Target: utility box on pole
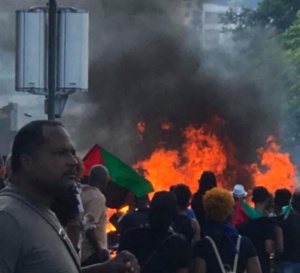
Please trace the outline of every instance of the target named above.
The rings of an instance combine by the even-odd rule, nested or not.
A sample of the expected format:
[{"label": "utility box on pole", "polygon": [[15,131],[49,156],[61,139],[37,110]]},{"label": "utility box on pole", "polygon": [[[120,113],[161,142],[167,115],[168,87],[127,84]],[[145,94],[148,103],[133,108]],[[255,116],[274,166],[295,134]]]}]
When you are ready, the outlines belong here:
[{"label": "utility box on pole", "polygon": [[19,10],[16,14],[16,57],[16,90],[19,91],[28,92],[34,94],[38,94],[47,95],[47,58],[46,37],[47,33],[46,26],[46,10],[36,9],[38,10]]},{"label": "utility box on pole", "polygon": [[57,20],[58,18],[58,41],[57,46],[58,50],[57,55],[57,87],[56,94],[71,94],[77,92],[88,91],[88,63],[89,43],[88,39],[89,35],[89,16],[88,11],[84,10],[63,8],[58,10]]},{"label": "utility box on pole", "polygon": [[61,117],[69,95],[78,92],[88,91],[89,32],[89,15],[87,10],[77,9],[72,7],[58,6],[56,0],[49,0],[48,6],[39,6],[33,7],[28,10],[18,10],[16,13],[17,20],[16,43],[16,90],[45,96],[47,105],[44,110],[50,120]]}]

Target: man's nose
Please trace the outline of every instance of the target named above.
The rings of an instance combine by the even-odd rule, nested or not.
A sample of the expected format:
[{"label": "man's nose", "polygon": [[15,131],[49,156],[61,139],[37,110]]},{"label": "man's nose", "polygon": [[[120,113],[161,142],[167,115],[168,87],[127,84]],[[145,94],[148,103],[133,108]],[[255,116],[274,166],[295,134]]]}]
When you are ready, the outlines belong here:
[{"label": "man's nose", "polygon": [[77,166],[78,162],[78,161],[75,155],[71,154],[70,153],[68,164],[72,166]]}]

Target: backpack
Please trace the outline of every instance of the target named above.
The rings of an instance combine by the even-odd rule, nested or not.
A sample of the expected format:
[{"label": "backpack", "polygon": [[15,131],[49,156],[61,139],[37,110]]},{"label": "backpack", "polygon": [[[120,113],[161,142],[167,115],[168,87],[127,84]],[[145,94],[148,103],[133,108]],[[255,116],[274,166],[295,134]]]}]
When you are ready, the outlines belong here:
[{"label": "backpack", "polygon": [[211,237],[207,236],[206,237],[210,242],[213,248],[219,264],[221,269],[222,273],[237,273],[237,268],[239,256],[240,246],[241,241],[241,237],[239,234],[237,241],[236,250],[237,248],[237,253],[235,254],[233,268],[232,268],[228,265],[223,263],[216,245],[214,241]]}]

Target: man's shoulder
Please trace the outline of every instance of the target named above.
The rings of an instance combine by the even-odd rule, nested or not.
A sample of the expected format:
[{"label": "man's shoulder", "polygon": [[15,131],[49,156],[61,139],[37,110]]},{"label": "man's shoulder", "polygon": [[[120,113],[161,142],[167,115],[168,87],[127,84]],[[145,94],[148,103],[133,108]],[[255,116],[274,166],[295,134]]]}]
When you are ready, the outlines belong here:
[{"label": "man's shoulder", "polygon": [[[26,210],[26,207],[18,197],[18,194],[14,193],[12,196],[10,191],[6,189],[5,189],[0,192],[0,212],[5,212],[14,216],[15,217],[16,217],[21,214],[22,214],[22,211]],[[20,198],[22,198],[21,195]]]},{"label": "man's shoulder", "polygon": [[284,217],[281,218],[281,223],[280,221],[281,226],[289,226],[300,225],[300,215],[295,213],[290,213],[286,218]]},{"label": "man's shoulder", "polygon": [[151,234],[151,231],[149,227],[148,226],[146,227],[137,227],[130,229],[127,230],[124,234],[125,237],[128,238],[134,238],[135,241],[139,241],[140,239],[149,238]]},{"label": "man's shoulder", "polygon": [[90,186],[91,185],[83,185],[81,195],[83,199],[85,198],[90,200],[95,199],[97,199],[101,201],[106,201],[106,199],[104,195],[98,188]]},{"label": "man's shoulder", "polygon": [[170,238],[169,236],[171,242],[175,244],[182,245],[182,246],[189,245],[189,244],[186,239],[184,235],[182,234],[176,233],[170,234]]},{"label": "man's shoulder", "polygon": [[192,197],[192,203],[197,203],[202,202],[203,196],[203,195],[199,190],[195,192]]},{"label": "man's shoulder", "polygon": [[17,229],[21,230],[21,224],[18,220],[18,218],[16,214],[14,214],[8,210],[6,209],[0,209],[0,221],[2,224],[0,225],[0,229],[1,231],[1,227],[5,226],[7,228],[8,225],[11,228]]}]

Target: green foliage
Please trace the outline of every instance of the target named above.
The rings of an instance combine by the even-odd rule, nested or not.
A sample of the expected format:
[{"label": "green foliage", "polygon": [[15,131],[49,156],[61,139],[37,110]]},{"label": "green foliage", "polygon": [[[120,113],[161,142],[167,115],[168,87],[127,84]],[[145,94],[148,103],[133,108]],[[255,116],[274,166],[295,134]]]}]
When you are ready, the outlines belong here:
[{"label": "green foliage", "polygon": [[[286,83],[283,91],[288,104],[285,113],[285,123],[289,129],[288,134],[292,134],[296,139],[299,135],[300,129],[300,11],[300,0],[262,0],[256,10],[250,9],[231,9],[226,15],[223,21],[228,28],[232,27],[232,23],[236,26],[233,31],[235,40],[241,42],[250,37],[255,42],[255,37],[251,37],[251,33],[255,31],[258,27],[270,29],[274,30],[273,35],[273,39],[279,39],[281,47],[277,53],[281,55],[285,55],[288,62],[284,64],[276,63],[273,64],[286,71],[282,74],[286,76],[280,79]],[[274,51],[275,46],[270,44],[262,49],[267,55]],[[257,66],[259,69],[259,61],[257,61]],[[277,59],[279,58],[273,54],[274,58]],[[263,62],[268,60],[260,60]],[[256,39],[262,39],[257,37]]]},{"label": "green foliage", "polygon": [[294,21],[296,17],[297,12],[300,8],[300,0],[263,0],[259,5],[257,10],[256,17],[257,21],[264,25],[269,24],[276,28],[278,31],[280,33],[286,30]]},{"label": "green foliage", "polygon": [[259,4],[257,10],[244,8],[240,10],[241,9],[231,9],[227,14],[225,19],[225,23],[230,24],[237,24],[237,30],[241,30],[241,29],[255,26],[270,27],[275,28],[278,33],[284,32],[294,21],[296,17],[297,11],[300,10],[300,0],[263,0]]},{"label": "green foliage", "polygon": [[294,62],[296,66],[300,69],[300,12],[298,12],[297,17],[295,21],[281,36],[282,41],[286,49],[288,54]]},{"label": "green foliage", "polygon": [[280,36],[282,42],[286,50],[288,56],[294,65],[294,70],[293,72],[295,76],[295,80],[292,84],[290,89],[289,98],[289,115],[295,117],[297,121],[300,119],[300,11],[299,11],[296,18],[295,22]]},{"label": "green foliage", "polygon": [[234,28],[236,32],[238,32],[248,28],[254,27],[258,25],[255,18],[256,14],[256,11],[251,9],[245,8],[240,9],[238,8],[231,8],[225,15],[222,19],[222,23],[226,26],[225,29],[230,29],[230,25],[234,25]]}]

